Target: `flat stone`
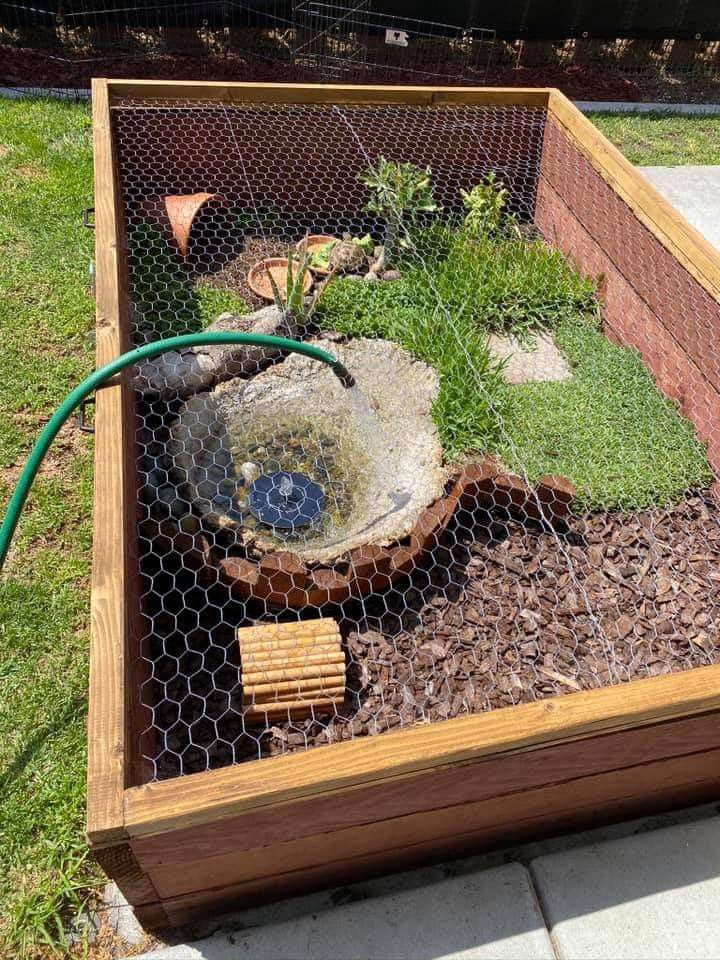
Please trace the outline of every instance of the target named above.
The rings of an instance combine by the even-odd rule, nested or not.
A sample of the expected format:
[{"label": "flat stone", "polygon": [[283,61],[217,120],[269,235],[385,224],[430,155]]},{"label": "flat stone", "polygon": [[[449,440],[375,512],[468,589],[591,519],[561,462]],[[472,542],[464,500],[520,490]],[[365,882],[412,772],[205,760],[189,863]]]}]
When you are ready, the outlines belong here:
[{"label": "flat stone", "polygon": [[[174,460],[174,476],[210,524],[239,533],[243,544],[264,552],[286,547],[306,562],[326,563],[367,542],[385,546],[408,535],[427,506],[442,496],[447,475],[440,440],[430,412],[439,388],[437,373],[396,344],[382,340],[359,339],[345,344],[333,344],[332,352],[352,374],[356,385],[346,390],[327,363],[295,353],[249,380],[234,379],[189,399],[180,409],[167,448]],[[322,527],[316,532],[312,525],[292,532],[292,539],[248,523],[239,506],[242,494],[235,464],[247,464],[256,461],[262,473],[299,472],[324,488],[326,504]],[[332,472],[319,469],[332,460]]]},{"label": "flat stone", "polygon": [[720,817],[628,837],[581,847],[532,860],[531,870],[560,957],[575,960],[610,958],[614,960],[698,960],[720,956],[720,912],[715,908],[720,899]]},{"label": "flat stone", "polygon": [[720,166],[708,165],[682,165],[673,167],[652,166],[638,168],[668,201],[712,244],[720,250]]},{"label": "flat stone", "polygon": [[490,351],[497,359],[508,360],[502,374],[508,383],[515,384],[534,382],[568,381],[572,376],[571,368],[557,346],[552,333],[544,332],[534,336],[532,345],[529,349],[512,336],[491,335],[489,342]]},{"label": "flat stone", "polygon": [[163,948],[144,955],[145,960],[330,960],[442,960],[547,960],[555,956],[536,902],[527,871],[519,863],[512,864],[359,901],[277,923],[249,929],[229,930],[195,943]]}]

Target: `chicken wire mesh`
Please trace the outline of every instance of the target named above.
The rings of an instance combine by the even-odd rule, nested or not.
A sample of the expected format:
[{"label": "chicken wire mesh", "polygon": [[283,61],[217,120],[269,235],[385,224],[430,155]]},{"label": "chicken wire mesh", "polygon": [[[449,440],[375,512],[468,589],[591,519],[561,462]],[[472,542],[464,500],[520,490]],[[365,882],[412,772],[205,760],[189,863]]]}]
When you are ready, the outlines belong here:
[{"label": "chicken wire mesh", "polygon": [[[697,415],[715,375],[711,336],[719,306],[643,226],[541,108],[518,106],[315,105],[124,100],[112,109],[126,236],[132,328],[136,342],[207,328],[281,334],[313,343],[341,360],[353,378],[344,382],[322,361],[262,347],[210,347],[167,354],[135,371],[140,602],[133,674],[139,780],[158,779],[716,662],[720,531],[704,441],[716,463],[716,421]],[[636,355],[611,345],[595,323],[601,302],[606,335],[640,348],[662,388],[694,417],[699,434],[658,391]],[[667,459],[673,483],[653,482],[654,458]],[[530,437],[519,428],[537,407],[546,412]],[[612,351],[623,383],[613,385],[603,351]],[[590,291],[569,264],[572,259],[599,283]],[[608,439],[592,448],[586,432],[608,428]],[[569,407],[574,418],[564,428],[553,412]],[[607,405],[598,420],[596,390],[605,391]],[[560,316],[567,296],[576,319]],[[535,275],[532,297],[522,286]]]},{"label": "chicken wire mesh", "polygon": [[293,4],[292,59],[294,65],[302,70],[314,71],[320,81],[355,79],[356,83],[372,75],[373,82],[424,83],[431,82],[482,83],[491,63],[496,39],[494,30],[475,26],[460,26],[386,13],[373,10],[369,0],[357,0],[351,5],[321,3],[316,0],[302,0]]}]

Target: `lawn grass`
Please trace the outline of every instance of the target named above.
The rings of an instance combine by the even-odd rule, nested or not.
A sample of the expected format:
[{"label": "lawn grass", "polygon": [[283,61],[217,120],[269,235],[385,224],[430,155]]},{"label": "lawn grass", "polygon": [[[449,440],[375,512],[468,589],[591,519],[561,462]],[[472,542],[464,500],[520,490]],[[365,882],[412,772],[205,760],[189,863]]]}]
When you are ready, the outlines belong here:
[{"label": "lawn grass", "polygon": [[[14,959],[47,955],[63,941],[62,924],[81,905],[96,876],[87,859],[84,837],[85,747],[88,623],[88,589],[91,531],[92,440],[71,427],[63,431],[32,492],[0,589],[0,956]],[[93,367],[93,304],[86,291],[93,235],[81,225],[82,210],[93,202],[89,108],[59,101],[0,100],[0,178],[4,187],[0,211],[0,435],[0,507],[5,502],[34,437],[67,391]]]},{"label": "lawn grass", "polygon": [[637,352],[612,343],[587,319],[580,317],[563,321],[555,331],[556,341],[574,370],[572,379],[565,382],[526,384],[508,387],[503,412],[503,434],[497,449],[506,465],[534,480],[543,474],[560,474],[569,478],[577,488],[576,508],[615,508],[633,510],[671,502],[688,490],[708,485],[713,480],[702,445],[696,438],[694,428],[658,390]]},{"label": "lawn grass", "polygon": [[687,115],[661,111],[649,113],[623,114],[603,112],[588,113],[589,118],[626,156],[632,163],[645,166],[686,164],[691,165],[720,164],[720,115]]},{"label": "lawn grass", "polygon": [[[693,427],[659,391],[637,352],[613,344],[599,331],[593,287],[541,241],[485,240],[479,244],[457,239],[449,242],[433,228],[430,239],[416,238],[422,261],[420,266],[408,259],[401,281],[370,284],[355,280],[336,280],[328,289],[315,317],[321,325],[354,336],[385,337],[401,343],[415,356],[435,367],[440,377],[440,392],[432,412],[446,456],[450,460],[489,449],[499,453],[507,466],[533,481],[546,472],[565,475],[578,487],[577,509],[638,509],[677,500],[689,489],[705,486],[711,479],[702,443],[696,439]],[[550,328],[574,370],[570,382],[506,385],[486,346],[487,333],[511,331],[527,342],[540,328]]]}]

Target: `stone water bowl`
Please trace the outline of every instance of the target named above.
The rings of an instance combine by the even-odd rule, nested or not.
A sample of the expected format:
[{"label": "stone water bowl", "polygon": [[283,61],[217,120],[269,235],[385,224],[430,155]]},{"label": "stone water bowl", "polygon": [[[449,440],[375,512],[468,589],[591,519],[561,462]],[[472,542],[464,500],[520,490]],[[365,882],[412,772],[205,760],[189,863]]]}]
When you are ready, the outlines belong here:
[{"label": "stone water bowl", "polygon": [[[249,380],[231,380],[185,401],[174,424],[168,449],[174,460],[175,478],[202,519],[205,562],[219,570],[220,576],[239,595],[287,606],[319,605],[378,590],[409,570],[447,523],[458,500],[444,497],[447,480],[439,438],[429,413],[438,390],[437,374],[393,343],[379,340],[357,340],[333,346],[334,351],[355,377],[356,387],[345,390],[328,366],[296,354]],[[283,508],[296,522],[277,522],[276,508],[284,493],[296,503]]]}]

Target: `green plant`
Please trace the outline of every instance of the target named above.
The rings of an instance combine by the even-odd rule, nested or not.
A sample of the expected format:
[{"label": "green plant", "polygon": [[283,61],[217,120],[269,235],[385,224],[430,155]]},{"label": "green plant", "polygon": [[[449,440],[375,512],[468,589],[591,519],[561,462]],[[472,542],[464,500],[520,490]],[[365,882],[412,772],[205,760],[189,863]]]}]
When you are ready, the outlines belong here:
[{"label": "green plant", "polygon": [[266,272],[273,294],[275,305],[282,312],[291,312],[297,320],[309,319],[304,303],[304,290],[310,259],[306,251],[298,252],[292,250],[288,252],[285,284],[282,291],[278,285],[270,269],[266,267]]},{"label": "green plant", "polygon": [[508,387],[498,452],[510,468],[523,471],[533,480],[545,473],[566,475],[578,488],[578,508],[636,510],[667,503],[682,497],[687,490],[703,488],[713,481],[703,445],[695,435],[693,425],[679,414],[674,404],[660,393],[637,351],[612,344],[595,325],[579,316],[563,318],[555,333],[556,341],[573,368],[572,380],[553,383],[531,383]]},{"label": "green plant", "polygon": [[318,286],[309,304],[306,303],[304,288],[309,269],[310,257],[306,251],[297,252],[291,249],[288,252],[285,284],[281,290],[270,270],[266,267],[266,271],[273,294],[273,298],[277,309],[283,313],[290,313],[301,324],[308,324],[316,309],[323,292],[334,275],[333,270],[324,283]]},{"label": "green plant", "polygon": [[[213,322],[223,313],[230,313],[236,315],[243,315],[249,312],[249,308],[245,300],[238,294],[231,290],[211,286],[206,283],[197,283],[193,289],[195,303],[194,307],[201,329],[205,329],[209,324]],[[192,332],[186,330],[182,332]]]},{"label": "green plant", "polygon": [[403,272],[416,290],[416,298],[432,304],[442,304],[451,323],[455,317],[465,317],[489,332],[511,332],[520,339],[536,330],[556,326],[564,319],[595,308],[595,288],[593,282],[580,276],[562,255],[540,240],[523,240],[516,234],[470,239],[463,230],[456,234],[448,228],[434,224],[413,236],[413,246],[403,262]]},{"label": "green plant", "polygon": [[314,248],[310,255],[310,266],[326,271],[330,269],[329,259],[332,251],[338,241],[336,240],[331,240],[321,246]]},{"label": "green plant", "polygon": [[490,356],[486,336],[468,314],[461,314],[448,324],[442,305],[419,289],[415,277],[406,277],[391,283],[364,283],[353,280],[338,279],[330,287],[315,318],[321,326],[359,337],[381,337],[399,342],[414,356],[434,367],[439,375],[439,393],[433,407],[433,416],[447,457],[452,459],[469,450],[482,450],[493,444],[497,436],[497,405],[502,393],[501,364]]},{"label": "green plant", "polygon": [[411,163],[388,160],[381,155],[375,165],[368,168],[358,179],[370,190],[370,198],[365,207],[366,211],[384,218],[385,224],[383,261],[386,265],[394,262],[403,227],[414,222],[418,214],[437,211],[431,183],[432,172],[430,167],[422,168]]},{"label": "green plant", "polygon": [[232,291],[215,288],[205,283],[194,284],[159,230],[148,221],[142,220],[128,229],[130,287],[135,323],[154,334],[171,335],[201,331],[222,312],[245,313],[249,309],[244,300]]},{"label": "green plant", "polygon": [[464,221],[464,228],[468,235],[475,238],[493,237],[514,223],[514,218],[504,212],[508,192],[502,181],[498,180],[495,174],[492,170],[484,178],[482,182],[476,185],[468,192],[461,189],[463,203],[467,211]]}]

